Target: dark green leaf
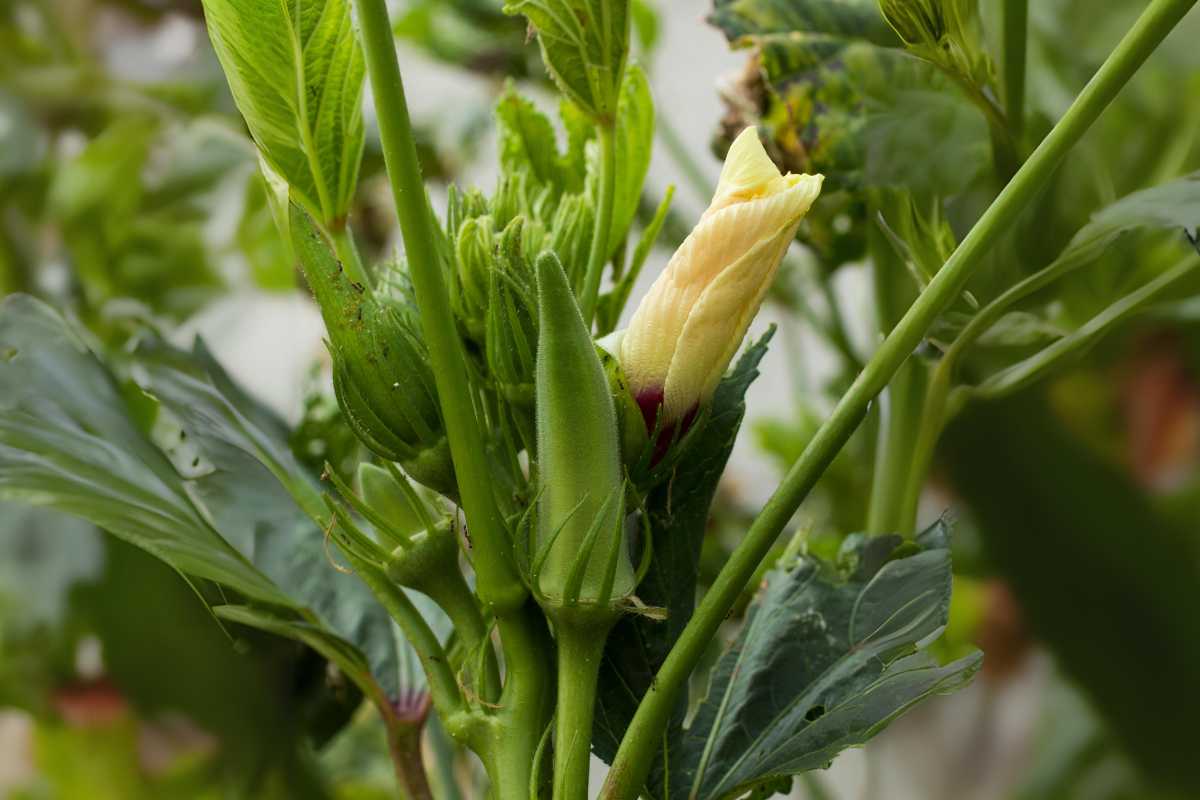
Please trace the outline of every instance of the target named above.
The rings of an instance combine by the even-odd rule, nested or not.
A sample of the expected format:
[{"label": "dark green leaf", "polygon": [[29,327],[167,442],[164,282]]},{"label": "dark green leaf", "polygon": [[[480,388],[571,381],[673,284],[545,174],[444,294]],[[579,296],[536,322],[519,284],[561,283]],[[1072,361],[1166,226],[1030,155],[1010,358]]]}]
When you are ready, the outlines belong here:
[{"label": "dark green leaf", "polygon": [[[773,333],[773,327],[742,355],[733,371],[718,385],[705,426],[668,484],[654,490],[645,503],[652,533],[653,557],[649,571],[636,592],[644,604],[667,609],[667,619],[661,622],[637,616],[625,618],[614,628],[606,647],[601,671],[594,738],[596,754],[610,762],[639,702],[693,612],[696,592],[700,550],[712,501],[745,413],[745,393],[758,374],[758,367]],[[664,763],[672,754],[662,753],[648,784],[660,787]],[[686,697],[677,709],[674,729],[679,731],[686,708]]]},{"label": "dark green leaf", "polygon": [[974,404],[948,427],[942,449],[949,477],[976,520],[988,556],[1011,587],[1033,632],[1052,650],[1065,674],[1082,688],[1147,778],[1188,798],[1200,795],[1200,764],[1195,757],[1195,720],[1200,717],[1200,693],[1191,690],[1200,671],[1200,637],[1196,636],[1200,571],[1194,524],[1178,528],[1156,511],[1148,494],[1074,435],[1037,392],[1027,391],[1002,401]]},{"label": "dark green leaf", "polygon": [[896,537],[850,537],[835,567],[807,557],[771,572],[736,641],[715,667],[708,694],[683,737],[682,749],[671,769],[671,796],[698,800],[731,797],[798,773],[827,766],[839,751],[862,744],[914,704],[934,694],[954,690],[970,679],[982,660],[977,653],[943,667],[921,650],[946,624],[952,583],[946,528],[941,522],[917,537],[919,552],[901,558],[902,551],[912,547]]},{"label": "dark green leaf", "polygon": [[192,443],[214,469],[189,483],[190,495],[231,545],[247,556],[295,605],[311,612],[327,637],[338,636],[361,650],[376,681],[393,699],[405,688],[398,683],[398,652],[405,647],[399,631],[359,578],[336,570],[320,523],[327,515],[315,480],[297,463],[288,443],[289,431],[281,420],[239,388],[199,342],[191,355],[156,343],[141,347],[135,357],[146,374],[146,389],[174,415]]},{"label": "dark green leaf", "polygon": [[186,483],[167,459],[136,427],[111,376],[55,311],[31,297],[15,294],[0,304],[0,496],[51,507],[80,516],[144,549],[187,574],[216,581],[257,599],[287,605],[290,601],[205,521],[187,497]]}]

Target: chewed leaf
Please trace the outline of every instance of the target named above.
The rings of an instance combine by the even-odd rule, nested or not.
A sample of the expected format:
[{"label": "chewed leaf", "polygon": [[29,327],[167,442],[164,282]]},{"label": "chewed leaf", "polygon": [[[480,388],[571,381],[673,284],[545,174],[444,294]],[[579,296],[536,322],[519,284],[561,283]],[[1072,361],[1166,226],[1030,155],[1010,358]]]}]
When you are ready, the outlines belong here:
[{"label": "chewed leaf", "polygon": [[30,296],[13,295],[0,304],[0,351],[12,354],[0,362],[0,498],[46,506],[79,516],[143,549],[186,574],[222,583],[249,597],[289,606],[291,601],[209,525],[189,499],[186,484],[163,452],[153,445],[134,422],[113,377],[55,310]]},{"label": "chewed leaf", "polygon": [[[970,679],[982,660],[978,653],[942,667],[921,649],[940,633],[947,620],[951,573],[949,551],[942,522],[917,538],[923,550],[907,557],[896,557],[899,540],[854,538],[844,557],[853,566],[849,573],[809,558],[771,572],[737,639],[714,668],[708,694],[677,749],[670,782],[670,797],[696,800],[728,797],[801,772],[825,767],[841,750],[864,743],[912,705],[932,695],[952,691]],[[881,548],[893,553],[881,566]]]}]

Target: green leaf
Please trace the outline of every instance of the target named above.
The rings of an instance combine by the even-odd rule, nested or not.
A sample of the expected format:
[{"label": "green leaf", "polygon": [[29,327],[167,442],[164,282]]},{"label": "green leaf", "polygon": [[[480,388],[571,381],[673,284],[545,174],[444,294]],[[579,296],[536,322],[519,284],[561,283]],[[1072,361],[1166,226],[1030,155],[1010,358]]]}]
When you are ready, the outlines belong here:
[{"label": "green leaf", "polygon": [[[679,465],[672,481],[652,491],[645,504],[651,530],[653,551],[650,569],[636,590],[638,598],[648,605],[667,609],[666,621],[658,621],[639,616],[629,616],[617,624],[609,637],[601,669],[595,722],[594,747],[597,755],[610,763],[638,704],[694,610],[700,552],[712,501],[745,413],[745,393],[759,373],[757,369],[774,331],[773,327],[741,356],[735,368],[717,387],[704,428]],[[658,788],[675,757],[670,751],[661,753],[648,784]],[[677,708],[673,728],[680,731],[687,705],[685,697]]]},{"label": "green leaf", "polygon": [[54,310],[29,296],[13,295],[0,304],[0,497],[53,507],[84,518],[143,549],[188,575],[220,582],[248,596],[286,606],[291,602],[206,522],[188,498],[186,484],[164,454],[149,441],[131,419],[120,391],[109,373]]},{"label": "green leaf", "polygon": [[913,546],[897,537],[850,537],[834,566],[809,557],[771,572],[737,639],[715,667],[707,695],[684,736],[682,749],[671,769],[671,796],[703,800],[730,797],[799,773],[827,766],[838,752],[864,743],[912,705],[934,694],[952,691],[970,679],[982,661],[979,652],[943,667],[921,650],[946,625],[951,585],[951,567],[945,526],[941,522],[917,537],[918,553],[900,557]]},{"label": "green leaf", "polygon": [[652,153],[655,125],[655,110],[648,79],[640,66],[634,64],[627,69],[621,88],[615,146],[616,154],[616,168],[612,226],[610,232],[608,253],[612,253],[625,238],[637,210]]},{"label": "green leaf", "polygon": [[362,580],[336,570],[322,525],[327,515],[315,480],[297,462],[288,443],[289,432],[285,423],[235,385],[199,341],[191,354],[159,344],[144,345],[135,356],[146,377],[146,389],[174,416],[194,446],[212,466],[212,470],[188,483],[189,494],[231,545],[243,553],[298,607],[309,611],[328,636],[338,636],[363,652],[371,673],[391,699],[400,693],[398,651],[405,646],[398,630]]},{"label": "green leaf", "polygon": [[1156,509],[1152,497],[1090,444],[1069,432],[1071,425],[1050,410],[1040,392],[1027,391],[1001,401],[975,403],[948,426],[940,450],[947,475],[975,521],[989,559],[1010,586],[1034,635],[1049,647],[1068,679],[1080,686],[1147,779],[1184,797],[1200,796],[1200,764],[1195,757],[1195,720],[1200,717],[1200,693],[1190,690],[1200,669],[1200,638],[1194,634],[1200,612],[1200,561],[1197,557],[1195,518],[1176,526]]},{"label": "green leaf", "polygon": [[353,31],[348,0],[315,0],[305,3],[290,3],[279,0],[203,0],[209,32],[235,100],[266,162],[288,181],[297,200],[314,216],[327,225],[337,223],[347,212],[355,189],[364,140],[361,101],[365,71],[363,57]]},{"label": "green leaf", "polygon": [[363,583],[334,569],[321,527],[303,508],[321,509],[316,481],[296,461],[288,445],[288,431],[281,421],[235,386],[201,345],[193,355],[154,342],[143,346],[134,357],[148,387],[183,429],[176,435],[195,475],[185,478],[136,425],[111,374],[52,309],[31,297],[16,295],[0,304],[0,498],[49,506],[87,519],[188,575],[221,583],[253,599],[301,612],[314,624],[362,651],[377,684],[394,700],[403,688],[402,635]]},{"label": "green leaf", "polygon": [[500,164],[505,174],[513,174],[526,170],[541,184],[553,187],[557,193],[565,188],[570,178],[575,178],[575,191],[579,188],[581,175],[570,175],[561,162],[555,131],[549,119],[528,99],[520,95],[511,80],[507,85],[496,106]]},{"label": "green leaf", "polygon": [[709,22],[722,30],[731,41],[744,36],[777,33],[801,32],[834,36],[847,39],[858,39],[886,46],[896,46],[901,43],[879,11],[877,0],[715,0],[713,12],[709,16]]},{"label": "green leaf", "polygon": [[594,117],[610,118],[616,108],[628,47],[630,20],[628,0],[509,0],[503,8],[508,14],[525,14],[536,31],[546,67],[560,89],[569,99]]}]

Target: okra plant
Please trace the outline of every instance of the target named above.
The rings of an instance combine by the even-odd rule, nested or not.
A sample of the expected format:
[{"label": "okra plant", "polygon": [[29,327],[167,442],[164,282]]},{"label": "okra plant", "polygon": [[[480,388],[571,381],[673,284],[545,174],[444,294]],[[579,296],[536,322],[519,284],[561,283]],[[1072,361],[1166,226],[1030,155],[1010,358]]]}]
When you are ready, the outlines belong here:
[{"label": "okra plant", "polygon": [[[670,207],[671,192],[639,227],[634,225],[650,158],[656,115],[646,72],[630,59],[629,0],[511,0],[506,12],[525,16],[560,98],[555,123],[510,84],[496,103],[500,175],[492,193],[451,187],[444,208],[435,208],[422,181],[386,0],[203,0],[212,42],[259,155],[274,219],[325,319],[333,389],[342,417],[368,456],[356,469],[332,464],[315,473],[290,448],[287,427],[230,379],[201,343],[182,351],[148,330],[124,351],[104,354],[55,309],[21,294],[0,305],[0,496],[69,511],[140,547],[185,575],[222,621],[302,642],[372,706],[386,730],[400,797],[457,796],[421,748],[431,713],[455,747],[479,758],[491,798],[587,798],[594,757],[610,765],[598,796],[609,799],[767,797],[872,736],[920,700],[961,687],[981,664],[978,652],[943,665],[928,650],[947,622],[951,573],[946,521],[914,533],[915,501],[943,420],[955,358],[1011,303],[1077,262],[1015,285],[961,329],[929,388],[910,477],[890,486],[891,527],[848,536],[832,558],[810,553],[802,529],[773,550],[819,478],[990,254],[991,249],[1129,78],[1194,4],[1194,0],[1154,0],[1063,116],[1026,158],[1001,112],[965,1],[907,0],[843,4],[881,13],[894,44],[959,82],[995,130],[997,171],[1010,179],[959,245],[934,222],[917,218],[902,234],[921,270],[915,293],[697,603],[700,550],[711,505],[772,332],[742,345],[792,243],[821,205],[824,176],[780,172],[753,126],[735,132],[710,203],[631,314],[626,310]],[[368,84],[403,245],[402,255],[369,264],[356,247],[352,209],[365,136],[364,89]],[[761,578],[754,602],[698,689],[690,685],[739,600]],[[1195,269],[1191,256],[1157,280],[1165,286]]]}]

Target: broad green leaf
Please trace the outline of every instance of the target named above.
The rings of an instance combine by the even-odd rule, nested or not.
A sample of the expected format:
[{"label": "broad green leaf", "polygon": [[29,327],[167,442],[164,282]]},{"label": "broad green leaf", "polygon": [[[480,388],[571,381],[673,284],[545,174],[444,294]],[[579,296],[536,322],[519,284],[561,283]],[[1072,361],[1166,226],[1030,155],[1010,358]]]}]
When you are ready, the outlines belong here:
[{"label": "broad green leaf", "polygon": [[671,766],[671,797],[705,800],[733,797],[803,772],[826,767],[841,750],[864,743],[912,705],[934,694],[952,691],[969,680],[982,661],[979,652],[943,667],[922,650],[946,625],[952,580],[946,529],[939,523],[916,538],[918,553],[898,537],[851,537],[845,542],[837,564],[824,564],[809,556],[771,571],[738,637],[714,668],[707,695],[683,737],[682,750]]},{"label": "broad green leaf", "polygon": [[[646,509],[652,533],[653,554],[650,569],[636,591],[641,602],[667,610],[665,622],[638,616],[625,617],[614,629],[606,646],[601,670],[595,722],[594,747],[597,755],[610,762],[639,702],[693,612],[696,593],[700,552],[712,502],[745,412],[745,394],[754,378],[773,332],[773,327],[744,353],[733,370],[718,386],[700,439],[692,442],[672,481],[654,490],[647,499]],[[660,753],[648,784],[659,788],[675,759],[674,751]],[[672,729],[679,734],[687,704],[684,697],[676,711]]]},{"label": "broad green leaf", "polygon": [[6,635],[41,626],[56,628],[63,624],[70,592],[77,584],[94,579],[102,570],[104,557],[103,542],[95,527],[82,520],[44,508],[0,502],[0,612],[4,619],[0,629]]},{"label": "broad green leaf", "polygon": [[[1200,796],[1200,764],[1195,757],[1195,720],[1200,717],[1200,693],[1191,690],[1200,671],[1200,637],[1196,637],[1196,620],[1200,615],[1200,561],[1197,557],[1195,517],[1180,526],[1156,510],[1153,500],[1127,473],[1073,433],[1061,414],[1052,413],[1040,391],[1026,391],[1000,401],[975,403],[948,426],[940,448],[946,474],[976,523],[989,560],[1010,586],[1033,633],[1050,649],[1066,676],[1081,688],[1148,780],[1183,797]],[[1097,379],[1110,382],[1105,371]]]},{"label": "broad green leaf", "polygon": [[186,484],[164,454],[149,441],[131,419],[119,389],[107,370],[57,313],[38,300],[17,294],[0,302],[0,498],[49,506],[84,518],[143,549],[186,574],[219,582],[251,597],[285,606],[291,602],[206,522],[188,498]]},{"label": "broad green leaf", "polygon": [[296,199],[315,217],[327,225],[335,223],[347,213],[355,189],[364,140],[361,102],[365,70],[363,58],[352,27],[349,0],[313,0],[299,3],[282,0],[203,0],[209,32],[235,100],[266,162],[289,183]]},{"label": "broad green leaf", "polygon": [[563,93],[593,117],[609,118],[616,109],[627,54],[630,28],[629,0],[509,0],[503,8],[508,14],[525,14],[536,31],[546,67]]},{"label": "broad green leaf", "polygon": [[145,387],[176,419],[191,443],[213,468],[188,484],[189,494],[231,545],[238,549],[290,599],[293,606],[308,610],[328,635],[339,637],[363,652],[373,677],[393,700],[400,691],[398,654],[405,646],[398,630],[362,580],[337,570],[320,523],[327,517],[316,481],[297,463],[288,443],[288,431],[284,423],[235,384],[199,342],[191,355],[157,343],[142,347],[136,354],[137,364],[145,371]]},{"label": "broad green leaf", "polygon": [[652,154],[655,125],[655,110],[648,79],[640,66],[634,64],[627,68],[621,89],[615,146],[616,156],[616,168],[613,213],[608,252],[613,253],[624,239],[636,213]]},{"label": "broad green leaf", "polygon": [[296,461],[288,445],[288,431],[280,420],[241,391],[200,345],[192,355],[157,344],[144,345],[134,357],[149,390],[178,423],[194,475],[184,479],[165,454],[141,433],[110,374],[57,314],[33,298],[17,295],[0,305],[0,497],[49,506],[83,517],[136,545],[185,574],[221,583],[249,597],[305,614],[313,624],[361,651],[375,680],[390,699],[402,692],[404,642],[397,628],[361,581],[334,568],[321,526],[304,512],[308,506],[321,515],[317,483]]}]

